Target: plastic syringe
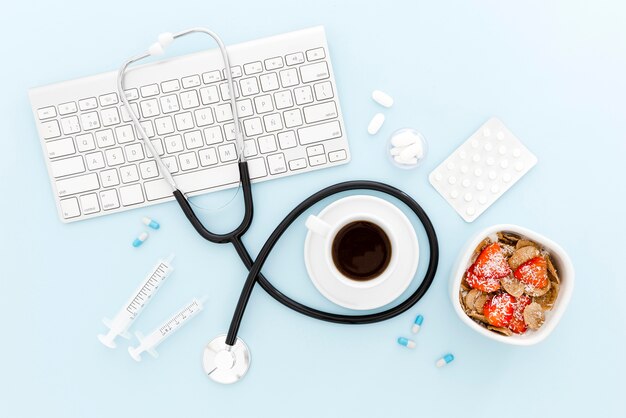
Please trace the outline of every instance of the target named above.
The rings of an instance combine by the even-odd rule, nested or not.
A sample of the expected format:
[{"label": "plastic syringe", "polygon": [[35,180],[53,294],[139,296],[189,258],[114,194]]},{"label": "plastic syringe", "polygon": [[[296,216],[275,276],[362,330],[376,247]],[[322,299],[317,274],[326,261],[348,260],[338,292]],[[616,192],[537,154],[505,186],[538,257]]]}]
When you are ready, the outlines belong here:
[{"label": "plastic syringe", "polygon": [[135,334],[140,344],[136,347],[129,347],[128,351],[132,358],[137,361],[141,361],[141,354],[146,351],[156,358],[158,354],[155,349],[162,342],[185,324],[192,318],[198,314],[203,308],[203,303],[204,299],[194,299],[192,302],[186,305],[179,311],[155,330],[145,337],[140,332],[136,332]]},{"label": "plastic syringe", "polygon": [[164,261],[160,259],[155,266],[133,293],[128,301],[111,321],[105,317],[102,322],[110,329],[106,335],[102,334],[98,335],[98,339],[106,346],[112,348],[116,348],[115,337],[120,336],[129,339],[130,335],[128,329],[132,323],[142,311],[174,269],[171,263],[175,255],[172,255]]}]

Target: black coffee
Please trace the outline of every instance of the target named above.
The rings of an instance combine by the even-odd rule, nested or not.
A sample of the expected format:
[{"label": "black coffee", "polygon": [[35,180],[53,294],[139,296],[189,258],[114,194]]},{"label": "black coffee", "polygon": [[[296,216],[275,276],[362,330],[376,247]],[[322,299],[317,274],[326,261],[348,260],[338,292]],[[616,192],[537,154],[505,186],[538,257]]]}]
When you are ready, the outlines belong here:
[{"label": "black coffee", "polygon": [[332,255],[334,264],[342,274],[351,279],[359,281],[366,281],[378,277],[387,267],[391,259],[392,250],[390,241],[384,230],[374,223],[366,221],[355,221],[343,227],[336,235],[332,244]]}]

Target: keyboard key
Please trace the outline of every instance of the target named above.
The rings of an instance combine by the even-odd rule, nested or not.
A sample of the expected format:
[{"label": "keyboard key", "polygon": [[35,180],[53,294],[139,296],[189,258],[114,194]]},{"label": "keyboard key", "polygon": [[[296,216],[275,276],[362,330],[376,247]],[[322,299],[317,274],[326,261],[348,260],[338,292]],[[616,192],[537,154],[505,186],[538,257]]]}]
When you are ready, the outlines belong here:
[{"label": "keyboard key", "polygon": [[188,153],[180,154],[179,159],[181,170],[186,171],[198,168],[198,163],[197,158],[195,152],[190,152]]},{"label": "keyboard key", "polygon": [[107,126],[116,125],[120,123],[120,118],[119,113],[117,108],[113,107],[105,109],[101,110],[101,114],[102,122],[103,126]]},{"label": "keyboard key", "polygon": [[307,150],[307,155],[310,156],[320,155],[325,153],[325,150],[323,145],[319,144],[320,145],[310,146],[312,147],[307,147],[306,152]]},{"label": "keyboard key", "polygon": [[295,53],[286,55],[285,59],[287,66],[290,66],[300,64],[304,62],[304,54],[301,52],[297,52],[299,53]]},{"label": "keyboard key", "polygon": [[175,115],[175,119],[176,127],[178,131],[182,131],[192,129],[194,128],[193,117],[191,112],[180,113]]},{"label": "keyboard key", "polygon": [[280,153],[278,154],[271,155],[267,157],[267,161],[269,168],[270,174],[277,174],[282,173],[287,171],[285,159],[284,154]]},{"label": "keyboard key", "polygon": [[255,179],[267,176],[267,171],[265,162],[265,158],[257,158],[255,159],[247,160],[247,162],[251,179]]},{"label": "keyboard key", "polygon": [[128,89],[124,91],[126,97],[128,101],[132,101],[137,99],[139,98],[139,94],[137,89],[135,88],[131,88],[133,89]]},{"label": "keyboard key", "polygon": [[180,93],[180,99],[181,105],[183,109],[190,109],[200,106],[197,92],[195,90],[191,90]]},{"label": "keyboard key", "polygon": [[264,61],[266,70],[270,71],[276,69],[281,68],[284,66],[282,57],[272,57],[274,58],[269,58]]},{"label": "keyboard key", "polygon": [[330,163],[331,162],[333,162],[345,160],[347,158],[347,154],[345,150],[339,150],[331,152],[328,155]]},{"label": "keyboard key", "polygon": [[316,100],[320,101],[328,99],[333,98],[334,96],[332,85],[329,80],[324,82],[320,83],[314,85]]},{"label": "keyboard key", "polygon": [[276,104],[276,109],[280,110],[283,109],[293,106],[293,101],[291,92],[288,90],[284,90],[286,91],[282,91],[274,93],[274,100]]},{"label": "keyboard key", "polygon": [[263,71],[263,67],[261,62],[260,61],[256,61],[256,62],[249,63],[244,65],[244,71],[246,75],[250,75],[259,73]]},{"label": "keyboard key", "polygon": [[239,118],[243,118],[245,117],[252,116],[254,113],[252,105],[252,101],[249,99],[244,99],[236,102],[236,105],[238,110],[238,114]]},{"label": "keyboard key", "polygon": [[342,133],[339,122],[335,120],[330,122],[298,129],[298,134],[301,145],[306,145],[315,142],[327,140],[341,137]]},{"label": "keyboard key", "polygon": [[138,143],[128,145],[124,148],[125,150],[126,158],[128,162],[133,162],[141,160],[145,158],[142,144]]},{"label": "keyboard key", "polygon": [[221,128],[220,126],[216,126],[212,127],[206,128],[203,131],[205,139],[207,145],[211,145],[223,142],[224,141]]},{"label": "keyboard key", "polygon": [[302,117],[300,109],[296,108],[296,109],[288,111],[283,112],[283,116],[285,121],[285,126],[286,128],[290,128],[302,125],[303,121],[302,122]]},{"label": "keyboard key", "polygon": [[305,158],[301,158],[290,161],[289,162],[289,169],[293,171],[301,169],[306,168],[307,164]]},{"label": "keyboard key", "polygon": [[98,177],[96,173],[91,173],[89,174],[56,181],[56,187],[58,196],[61,197],[98,189],[100,186],[98,181]]},{"label": "keyboard key", "polygon": [[302,78],[302,82],[305,83],[325,79],[330,77],[330,75],[327,64],[326,62],[320,62],[311,64],[300,67],[300,73]]},{"label": "keyboard key", "polygon": [[175,131],[173,121],[171,117],[168,116],[164,117],[155,119],[155,124],[157,133],[160,135],[164,135],[172,133]]},{"label": "keyboard key", "polygon": [[119,144],[122,144],[134,141],[136,139],[134,132],[131,125],[122,125],[124,126],[119,126],[115,128],[115,135]]},{"label": "keyboard key", "polygon": [[180,107],[178,101],[178,97],[174,94],[160,97],[160,101],[162,112],[165,114],[167,114],[179,111]]},{"label": "keyboard key", "polygon": [[95,132],[96,141],[99,148],[104,148],[115,145],[115,141],[112,129],[108,129],[104,130]]},{"label": "keyboard key", "polygon": [[256,77],[251,77],[249,78],[245,78],[240,81],[241,88],[241,92],[243,96],[248,96],[260,93],[259,92],[259,86]]},{"label": "keyboard key", "polygon": [[80,100],[79,99],[78,105],[79,103],[79,108],[81,111],[85,111],[94,109],[98,107],[98,103],[95,97],[89,97],[91,98],[87,98]]},{"label": "keyboard key", "polygon": [[270,73],[268,74],[264,74],[259,77],[260,81],[262,90],[265,92],[276,90],[279,88],[278,76],[274,73]]},{"label": "keyboard key", "polygon": [[309,163],[311,167],[312,167],[324,164],[327,162],[325,153],[321,155],[318,155],[310,157],[309,158]]},{"label": "keyboard key", "polygon": [[217,122],[223,122],[228,121],[233,119],[231,103],[226,103],[224,104],[218,105],[215,109],[215,115]]},{"label": "keyboard key", "polygon": [[215,82],[221,81],[223,79],[221,71],[215,70],[216,71],[207,72],[202,74],[203,81],[205,84],[209,84]]},{"label": "keyboard key", "polygon": [[120,197],[121,202],[123,206],[129,206],[137,204],[144,202],[144,198],[142,189],[140,184],[136,184],[128,186],[122,187],[119,189]]},{"label": "keyboard key", "polygon": [[[154,128],[152,122],[153,121],[140,121],[140,125],[141,125],[145,133],[148,137],[149,138],[151,138],[155,136]],[[136,131],[138,138],[143,138],[143,137],[140,131]]]},{"label": "keyboard key", "polygon": [[107,164],[109,166],[114,166],[123,164],[125,162],[122,149],[118,147],[119,148],[108,149],[105,151]]},{"label": "keyboard key", "polygon": [[53,118],[57,116],[57,114],[56,110],[54,106],[48,106],[50,107],[41,108],[37,111],[39,120],[43,120]]},{"label": "keyboard key", "polygon": [[256,143],[254,139],[244,140],[244,155],[245,157],[249,157],[254,156],[258,154],[257,147]]},{"label": "keyboard key", "polygon": [[184,89],[196,87],[200,86],[201,83],[200,78],[198,75],[193,75],[191,76],[183,77],[182,80],[182,84]]},{"label": "keyboard key", "polygon": [[258,114],[266,113],[270,112],[274,110],[271,97],[270,95],[262,95],[254,98],[255,107]]},{"label": "keyboard key", "polygon": [[263,133],[263,130],[260,118],[253,118],[245,120],[244,119],[243,125],[244,123],[244,128],[246,136],[251,137],[251,136],[255,136]]},{"label": "keyboard key", "polygon": [[312,49],[306,51],[307,60],[309,61],[313,61],[325,58],[325,53],[324,48],[318,48]]},{"label": "keyboard key", "polygon": [[184,138],[186,148],[190,150],[202,147],[204,143],[201,132],[197,130],[185,133]]},{"label": "keyboard key", "polygon": [[205,167],[208,166],[214,165],[218,163],[217,153],[214,147],[209,149],[204,149],[199,151],[199,158],[201,166]]},{"label": "keyboard key", "polygon": [[183,151],[184,149],[183,143],[181,135],[175,135],[164,138],[165,146],[168,154],[169,153],[170,154]]},{"label": "keyboard key", "polygon": [[62,130],[65,135],[69,135],[80,132],[81,128],[80,127],[79,120],[77,116],[70,116],[72,117],[62,118],[61,123]]},{"label": "keyboard key", "polygon": [[229,123],[224,125],[224,130],[226,138],[227,141],[231,141],[236,139],[236,137],[234,123]]},{"label": "keyboard key", "polygon": [[44,139],[48,139],[55,138],[61,136],[61,134],[58,122],[55,120],[45,122],[41,124],[41,129],[42,135]]},{"label": "keyboard key", "polygon": [[90,151],[95,149],[95,144],[92,133],[86,133],[88,134],[77,135],[76,138],[76,144],[79,152],[83,152]]},{"label": "keyboard key", "polygon": [[57,160],[50,162],[50,167],[52,172],[52,176],[56,178],[75,174],[80,173],[85,171],[85,165],[82,156],[77,156],[73,157],[60,160]]},{"label": "keyboard key", "polygon": [[96,213],[100,211],[100,207],[96,193],[92,193],[90,194],[84,195],[80,197],[80,205],[82,209],[83,214],[89,214]]},{"label": "keyboard key", "polygon": [[[221,166],[213,167],[183,174],[175,175],[175,181],[179,186],[181,191],[187,193],[210,189],[227,184],[239,183],[239,174],[237,164],[227,164]],[[146,196],[148,200],[156,200],[172,196],[172,190],[168,183],[162,179],[150,181],[145,183]]]},{"label": "keyboard key", "polygon": [[274,113],[264,116],[263,119],[266,132],[274,132],[283,129],[282,119],[278,113]]},{"label": "keyboard key", "polygon": [[325,120],[336,118],[338,115],[335,103],[332,101],[331,101],[311,106],[304,107],[304,113],[305,119],[307,123],[314,123]]},{"label": "keyboard key", "polygon": [[105,170],[100,172],[100,178],[102,187],[107,188],[119,185],[120,182],[117,170],[114,167],[113,169]]},{"label": "keyboard key", "polygon": [[141,93],[141,96],[145,98],[155,96],[159,94],[159,88],[157,84],[151,84],[146,86],[142,86],[140,89]]},{"label": "keyboard key", "polygon": [[297,105],[301,105],[311,103],[313,102],[313,94],[310,86],[305,86],[294,89],[295,98],[296,102]]},{"label": "keyboard key", "polygon": [[276,151],[277,149],[276,141],[274,135],[268,135],[266,136],[262,136],[258,138],[258,142],[260,151],[262,153],[268,153]]},{"label": "keyboard key", "polygon": [[65,199],[60,201],[61,207],[61,211],[64,218],[65,219],[76,217],[80,215],[80,211],[78,201],[75,197],[73,198]]},{"label": "keyboard key", "polygon": [[100,191],[100,198],[102,205],[103,210],[109,210],[119,208],[120,205],[119,202],[117,191],[113,189],[113,190]]},{"label": "keyboard key", "polygon": [[98,113],[94,111],[95,112],[83,113],[80,117],[83,130],[91,130],[100,128],[100,122],[99,118]]},{"label": "keyboard key", "polygon": [[286,56],[285,57],[285,62],[289,65],[293,65],[302,64],[304,61],[304,54],[301,52],[297,52],[294,54],[290,54]]},{"label": "keyboard key", "polygon": [[149,179],[157,177],[159,174],[157,163],[154,161],[146,161],[139,164],[140,174],[141,172],[141,177],[144,179]]},{"label": "keyboard key", "polygon": [[[164,150],[162,142],[162,140],[157,138],[157,139],[150,140],[151,143],[157,153],[157,155],[162,156],[164,155]],[[147,147],[146,152],[148,157],[152,157],[153,156],[149,149]]]},{"label": "keyboard key", "polygon": [[203,109],[199,109],[195,111],[194,110],[194,114],[197,126],[200,127],[212,124],[214,121],[212,113],[210,108],[205,108]]},{"label": "keyboard key", "polygon": [[175,156],[170,156],[162,159],[163,164],[167,167],[168,171],[173,174],[178,172],[179,170],[177,160]]},{"label": "keyboard key", "polygon": [[56,158],[73,154],[76,152],[72,138],[59,139],[61,140],[50,141],[45,144],[49,158]]},{"label": "keyboard key", "polygon": [[137,168],[137,166],[133,165],[130,165],[126,166],[120,167],[120,174],[122,182],[123,183],[131,183],[139,180],[139,174]]},{"label": "keyboard key", "polygon": [[283,87],[285,88],[297,85],[299,83],[297,71],[295,68],[289,68],[291,69],[284,70],[280,72],[281,82]]},{"label": "keyboard key", "polygon": [[202,104],[206,105],[219,102],[220,100],[217,86],[211,86],[200,89],[200,93]]},{"label": "keyboard key", "polygon": [[[230,100],[230,91],[228,83],[223,83],[219,85],[219,86],[222,97],[224,101]],[[240,95],[238,84],[234,81],[233,85],[235,92],[235,98],[238,98]]]},{"label": "keyboard key", "polygon": [[117,93],[111,93],[99,96],[100,105],[103,107],[116,104],[118,103],[118,97]]},{"label": "keyboard key", "polygon": [[277,135],[279,143],[281,149],[286,149],[293,148],[297,146],[297,142],[296,138],[295,133],[294,131],[288,131],[286,132],[282,132]]},{"label": "keyboard key", "polygon": [[221,161],[224,162],[234,161],[238,159],[236,148],[234,144],[230,143],[230,144],[223,145],[218,147],[219,156]]},{"label": "keyboard key", "polygon": [[[122,121],[127,122],[133,121],[132,120],[131,116],[129,113],[125,105],[121,105],[120,109]],[[130,103],[131,111],[135,113],[134,114],[137,119],[141,118],[139,110],[139,107],[137,103]]]},{"label": "keyboard key", "polygon": [[180,90],[180,84],[179,80],[175,79],[171,80],[167,81],[161,82],[161,90],[165,93],[169,93]]},{"label": "keyboard key", "polygon": [[71,102],[63,103],[58,106],[60,115],[65,115],[78,112],[77,111],[77,107],[76,102]]},{"label": "keyboard key", "polygon": [[100,169],[105,167],[104,157],[101,151],[97,151],[97,152],[86,154],[85,157],[87,164],[87,166],[89,170],[95,170]]},{"label": "keyboard key", "polygon": [[[241,66],[238,65],[236,66],[231,67],[231,74],[232,78],[237,78],[242,76],[242,71]],[[226,78],[227,72],[226,74],[226,69],[224,69],[224,78]]]}]

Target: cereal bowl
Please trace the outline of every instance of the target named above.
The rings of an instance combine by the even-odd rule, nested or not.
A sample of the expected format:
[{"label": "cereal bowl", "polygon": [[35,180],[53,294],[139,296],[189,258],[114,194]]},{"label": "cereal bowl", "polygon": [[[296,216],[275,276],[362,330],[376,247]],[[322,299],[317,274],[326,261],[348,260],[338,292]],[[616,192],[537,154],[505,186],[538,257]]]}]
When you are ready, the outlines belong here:
[{"label": "cereal bowl", "polygon": [[[562,247],[546,237],[538,233],[516,225],[506,224],[499,224],[487,228],[468,241],[457,260],[452,272],[449,289],[451,300],[455,310],[461,321],[481,335],[503,343],[515,345],[531,345],[536,344],[545,339],[556,327],[570,301],[574,285],[574,269],[570,259]],[[521,334],[504,335],[487,328],[468,316],[460,299],[462,289],[461,285],[465,278],[466,272],[472,263],[472,259],[477,248],[486,238],[493,236],[498,233],[509,233],[518,235],[525,239],[537,244],[547,251],[558,273],[558,287],[556,299],[552,302],[551,309],[543,312],[545,319],[542,326],[535,330],[529,330]]]}]

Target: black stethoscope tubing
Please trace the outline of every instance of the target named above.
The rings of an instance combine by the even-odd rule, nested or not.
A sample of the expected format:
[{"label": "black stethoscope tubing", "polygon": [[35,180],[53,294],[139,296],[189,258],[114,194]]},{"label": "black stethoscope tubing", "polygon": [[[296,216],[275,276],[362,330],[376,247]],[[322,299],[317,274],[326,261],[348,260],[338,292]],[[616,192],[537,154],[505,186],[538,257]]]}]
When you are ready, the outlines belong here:
[{"label": "black stethoscope tubing", "polygon": [[[193,210],[188,200],[180,190],[175,190],[173,193],[178,203],[195,230],[205,239],[214,243],[231,243],[249,272],[241,292],[227,335],[226,344],[231,346],[235,344],[243,316],[254,286],[257,282],[270,296],[288,308],[307,316],[329,322],[343,324],[368,324],[386,320],[403,313],[416,304],[428,290],[434,279],[438,264],[439,253],[437,236],[431,221],[418,203],[406,193],[394,187],[380,182],[361,180],[343,182],[325,188],[311,195],[292,210],[279,224],[266,241],[254,261],[242,241],[243,236],[251,225],[253,217],[253,202],[249,172],[247,162],[238,162],[243,193],[245,212],[240,225],[229,233],[215,234],[206,229]],[[381,312],[361,315],[346,315],[327,312],[315,309],[294,300],[279,291],[261,272],[263,266],[275,244],[291,224],[305,211],[318,202],[332,195],[349,190],[369,190],[381,192],[394,197],[406,204],[417,215],[425,230],[429,244],[429,264],[423,280],[415,292],[401,303]]]}]

